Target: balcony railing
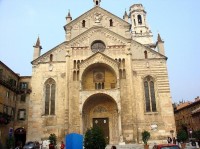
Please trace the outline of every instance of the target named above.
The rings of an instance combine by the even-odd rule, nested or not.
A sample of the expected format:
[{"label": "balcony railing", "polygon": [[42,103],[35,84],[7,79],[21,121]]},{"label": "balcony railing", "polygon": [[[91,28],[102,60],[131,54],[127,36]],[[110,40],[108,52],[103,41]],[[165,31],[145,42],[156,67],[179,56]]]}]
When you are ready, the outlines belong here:
[{"label": "balcony railing", "polygon": [[32,93],[31,92],[31,89],[25,88],[22,89],[15,85],[13,85],[8,81],[1,78],[0,79],[0,83],[3,87],[4,86],[17,94],[25,94],[23,93],[28,94]]}]

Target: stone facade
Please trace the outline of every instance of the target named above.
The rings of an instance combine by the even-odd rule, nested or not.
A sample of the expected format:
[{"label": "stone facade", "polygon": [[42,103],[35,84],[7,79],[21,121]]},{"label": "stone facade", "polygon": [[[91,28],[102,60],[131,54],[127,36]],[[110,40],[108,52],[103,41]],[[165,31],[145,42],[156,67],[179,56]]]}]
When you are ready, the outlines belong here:
[{"label": "stone facade", "polygon": [[[146,12],[141,4],[136,4],[131,7],[130,18],[125,11],[124,20],[118,17],[100,7],[100,1],[94,0],[94,7],[73,21],[70,13],[66,16],[67,23],[64,27],[66,35],[66,41],[58,45],[41,56],[40,53],[41,47],[39,37],[34,47],[34,54],[31,83],[32,91],[29,102],[27,140],[47,139],[50,133],[54,133],[58,136],[58,140],[62,140],[67,133],[77,133],[84,134],[87,129],[98,123],[102,119],[108,126],[106,138],[110,144],[116,144],[121,142],[132,143],[141,141],[141,133],[144,129],[150,131],[153,140],[160,140],[164,139],[170,134],[170,130],[175,130],[175,125],[166,62],[167,58],[164,54],[164,43],[158,35],[158,42],[153,43],[151,32],[146,21]],[[129,21],[137,23],[130,24]]]}]

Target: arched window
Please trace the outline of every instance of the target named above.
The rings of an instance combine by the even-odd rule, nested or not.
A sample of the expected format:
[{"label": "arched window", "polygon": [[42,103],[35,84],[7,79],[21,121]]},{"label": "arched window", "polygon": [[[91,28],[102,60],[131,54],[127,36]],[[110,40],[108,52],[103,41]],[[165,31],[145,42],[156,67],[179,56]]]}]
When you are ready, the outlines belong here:
[{"label": "arched window", "polygon": [[137,16],[138,20],[138,24],[142,24],[142,16],[140,15]]},{"label": "arched window", "polygon": [[98,1],[96,1],[96,5],[99,5]]},{"label": "arched window", "polygon": [[84,29],[86,22],[84,19],[82,22],[82,26]]},{"label": "arched window", "polygon": [[122,65],[124,69],[125,67],[125,59],[122,59]]},{"label": "arched window", "polygon": [[106,47],[103,41],[99,40],[94,41],[91,45],[91,50],[94,52],[103,52],[104,51]]},{"label": "arched window", "polygon": [[154,81],[152,77],[151,76],[147,76],[146,78],[145,76],[144,83],[145,98],[145,102],[146,112],[155,112],[157,111],[156,106],[155,91],[154,85]]},{"label": "arched window", "polygon": [[50,62],[54,61],[53,60],[53,54],[50,54]]},{"label": "arched window", "polygon": [[74,60],[74,69],[76,69],[76,60]]},{"label": "arched window", "polygon": [[144,51],[145,60],[146,59],[148,58],[147,51]]},{"label": "arched window", "polygon": [[76,71],[73,71],[73,81],[76,81]]},{"label": "arched window", "polygon": [[111,28],[113,25],[113,20],[111,18],[109,21],[110,23]]},{"label": "arched window", "polygon": [[44,110],[45,114],[46,115],[55,115],[55,100],[56,86],[55,81],[51,78],[49,79],[45,82],[45,112]]},{"label": "arched window", "polygon": [[98,82],[100,83],[95,83],[95,89],[100,90],[100,89],[104,89],[104,82]]},{"label": "arched window", "polygon": [[127,70],[123,69],[123,74],[122,78],[125,79],[126,79],[126,71]]},{"label": "arched window", "polygon": [[78,60],[77,63],[77,67],[79,70],[80,64],[80,60]]}]

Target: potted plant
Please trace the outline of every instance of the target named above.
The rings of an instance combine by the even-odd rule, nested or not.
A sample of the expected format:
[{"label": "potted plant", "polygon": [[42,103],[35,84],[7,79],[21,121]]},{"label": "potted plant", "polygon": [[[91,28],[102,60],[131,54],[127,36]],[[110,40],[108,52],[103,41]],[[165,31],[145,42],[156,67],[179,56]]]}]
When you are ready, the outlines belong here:
[{"label": "potted plant", "polygon": [[149,148],[148,141],[150,137],[150,132],[149,132],[145,130],[142,132],[142,140],[144,143],[144,148],[147,149]]},{"label": "potted plant", "polygon": [[57,138],[55,134],[50,134],[49,138],[50,144],[48,145],[53,146],[55,147],[57,143],[55,142],[57,142]]},{"label": "potted plant", "polygon": [[180,130],[177,134],[177,138],[178,142],[180,142],[183,149],[184,149],[186,145],[186,141],[188,138],[187,132],[184,130]]}]

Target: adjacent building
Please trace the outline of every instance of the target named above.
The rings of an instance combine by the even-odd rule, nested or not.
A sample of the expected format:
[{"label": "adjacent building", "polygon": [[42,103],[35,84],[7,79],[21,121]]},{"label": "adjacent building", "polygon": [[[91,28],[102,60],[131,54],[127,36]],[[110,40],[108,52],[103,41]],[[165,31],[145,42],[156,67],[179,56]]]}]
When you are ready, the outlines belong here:
[{"label": "adjacent building", "polygon": [[125,12],[122,19],[101,7],[101,0],[93,0],[94,7],[73,20],[70,11],[66,17],[66,24],[64,28],[66,40],[45,53],[41,55],[42,46],[39,37],[34,47],[34,51],[32,65],[32,74],[30,83],[32,89],[26,114],[28,116],[27,135],[27,140],[44,140],[48,138],[49,134],[55,133],[59,140],[63,140],[66,134],[73,133],[77,133],[84,134],[87,129],[96,125],[103,129],[107,142],[111,144],[141,142],[141,131],[146,130],[151,131],[151,140],[165,140],[170,133],[176,131],[169,84],[167,66],[167,58],[165,55],[164,43],[159,34],[156,42],[153,42],[153,36],[147,22],[147,14],[142,4],[133,4],[130,8],[129,13]]},{"label": "adjacent building", "polygon": [[176,126],[177,131],[182,130],[180,129],[185,129],[188,133],[188,134],[192,135],[190,134],[194,131],[200,130],[200,99],[198,95],[194,100],[195,101],[181,102],[177,105],[175,107],[174,111]]},{"label": "adjacent building", "polygon": [[24,144],[26,140],[27,121],[27,117],[26,113],[28,110],[28,103],[29,95],[31,91],[28,87],[29,82],[31,77],[21,77],[10,69],[7,65],[0,61],[0,137],[1,143],[5,146],[7,138],[13,136],[11,137],[15,137],[15,141]]}]

